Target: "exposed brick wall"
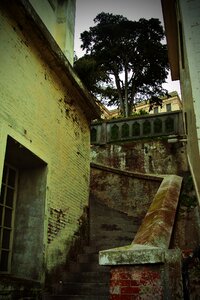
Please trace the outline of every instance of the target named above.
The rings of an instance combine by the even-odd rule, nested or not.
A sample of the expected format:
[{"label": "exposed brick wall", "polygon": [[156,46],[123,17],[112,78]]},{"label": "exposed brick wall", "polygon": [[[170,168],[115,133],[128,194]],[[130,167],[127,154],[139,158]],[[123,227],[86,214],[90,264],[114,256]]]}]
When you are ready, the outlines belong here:
[{"label": "exposed brick wall", "polygon": [[181,268],[181,255],[180,251],[174,250],[167,250],[165,253],[165,259],[163,262],[129,265],[116,265],[111,268],[110,287],[110,300],[122,300],[126,299],[131,300],[135,299],[139,300],[158,299],[156,300],[167,299],[173,300],[178,299],[183,299],[183,290]]},{"label": "exposed brick wall", "polygon": [[28,149],[35,155],[47,163],[47,175],[46,198],[45,203],[41,203],[41,207],[44,211],[45,224],[38,234],[43,235],[44,248],[45,268],[49,270],[66,260],[74,234],[80,226],[79,222],[85,208],[88,204],[90,161],[89,152],[89,124],[84,112],[80,109],[70,87],[70,81],[68,86],[63,86],[60,80],[43,60],[42,55],[31,41],[23,36],[23,29],[1,11],[0,42],[0,55],[1,59],[0,66],[0,142],[2,150],[0,152],[0,176],[1,176],[6,146],[6,139],[8,135]]},{"label": "exposed brick wall", "polygon": [[144,266],[127,267],[116,267],[113,269],[111,269],[110,288],[110,300],[125,300],[156,299],[163,299],[163,291],[161,274],[161,270],[159,266],[150,266],[152,267]]}]

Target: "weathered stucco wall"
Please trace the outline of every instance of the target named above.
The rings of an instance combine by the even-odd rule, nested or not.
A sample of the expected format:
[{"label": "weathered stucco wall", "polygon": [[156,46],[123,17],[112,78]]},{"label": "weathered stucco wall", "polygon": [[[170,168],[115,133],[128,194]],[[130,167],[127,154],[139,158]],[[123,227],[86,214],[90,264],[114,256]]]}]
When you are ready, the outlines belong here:
[{"label": "weathered stucco wall", "polygon": [[118,144],[109,144],[105,145],[97,146],[92,145],[91,150],[91,160],[98,163],[113,167],[136,172],[158,174],[180,174],[180,175],[188,170],[188,166],[186,154],[186,149],[185,144],[181,142],[175,143],[168,143],[166,139],[150,139],[148,140],[138,140],[136,141]]},{"label": "weathered stucco wall", "polygon": [[[32,42],[24,37],[22,28],[8,17],[5,12],[1,12],[0,18],[1,22],[0,31],[0,108],[0,181],[1,181],[8,135],[14,141],[18,142],[19,148],[31,150],[32,156],[43,161],[46,166],[46,181],[45,192],[41,201],[41,206],[43,222],[38,230],[38,236],[33,234],[32,238],[41,240],[43,251],[41,252],[42,260],[37,261],[36,257],[23,257],[27,265],[30,259],[38,263],[37,269],[39,270],[36,280],[42,280],[44,268],[49,270],[65,261],[72,239],[79,226],[79,222],[84,208],[88,203],[89,167],[89,127],[88,122],[83,112],[76,104],[76,99],[67,86],[63,86],[59,79],[46,64]],[[37,219],[27,217],[30,228],[37,226]],[[30,206],[28,210],[21,207],[21,214],[30,210],[34,203],[34,199],[25,205]],[[28,272],[19,276],[31,278],[32,274]],[[38,168],[34,164],[30,168]],[[20,234],[24,235],[22,227]],[[22,169],[27,167],[25,163]],[[16,270],[12,270],[13,276]]]},{"label": "weathered stucco wall", "polygon": [[76,0],[64,0],[66,1],[52,0],[51,1],[45,0],[42,1],[38,0],[29,0],[35,10],[42,20],[43,22],[50,32],[71,64],[73,64],[74,54],[74,38],[75,18],[75,14]]},{"label": "weathered stucco wall", "polygon": [[200,107],[199,102],[200,94],[199,90],[200,80],[199,71],[200,73],[200,58],[199,54],[200,40],[200,4],[198,0],[191,1],[181,0],[179,3],[179,10],[178,15],[179,27],[180,59],[179,63],[180,69],[180,75],[181,89],[183,101],[183,109],[185,113],[185,119],[187,131],[187,137],[188,141],[187,148],[191,172],[194,178],[194,182],[199,202],[200,204],[200,178],[199,174],[200,164]]},{"label": "weathered stucco wall", "polygon": [[94,198],[101,203],[105,204],[109,207],[137,218],[142,219],[145,215],[159,186],[162,179],[158,177],[153,177],[142,175],[133,174],[129,172],[124,172],[119,170],[93,164],[92,163],[91,173],[90,194],[91,192],[90,199]]},{"label": "weathered stucco wall", "polygon": [[31,4],[35,10],[42,20],[45,25],[48,29],[52,36],[55,36],[56,18],[56,2],[58,1],[52,1],[53,4],[54,2],[54,6],[52,6],[48,0],[39,1],[37,0],[29,0]]}]

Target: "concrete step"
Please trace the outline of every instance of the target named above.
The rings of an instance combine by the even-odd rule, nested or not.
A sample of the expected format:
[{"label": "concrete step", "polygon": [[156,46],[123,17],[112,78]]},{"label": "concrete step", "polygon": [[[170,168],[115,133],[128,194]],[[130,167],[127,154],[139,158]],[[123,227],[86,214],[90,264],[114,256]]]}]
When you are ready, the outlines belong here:
[{"label": "concrete step", "polygon": [[69,264],[69,271],[72,272],[105,272],[109,269],[108,268],[107,266],[100,266],[98,263],[98,261],[94,263],[80,263],[71,261]]},{"label": "concrete step", "polygon": [[45,296],[44,295],[43,300],[109,300],[109,296],[103,295],[104,296],[96,295],[78,295],[74,294],[76,295],[53,295]]},{"label": "concrete step", "polygon": [[62,294],[75,295],[78,293],[80,295],[99,295],[101,296],[106,295],[106,297],[109,293],[109,282],[107,283],[87,283],[73,282],[69,282],[65,284],[64,284],[62,288]]},{"label": "concrete step", "polygon": [[95,248],[97,248],[99,252],[99,244],[102,244],[104,242],[106,245],[108,241],[109,243],[113,242],[114,243],[118,241],[122,241],[130,243],[133,241],[136,234],[137,233],[131,232],[131,234],[122,235],[112,234],[104,234],[106,235],[100,234],[92,234],[90,238],[90,244],[97,247]]},{"label": "concrete step", "polygon": [[137,231],[139,226],[138,224],[133,224],[125,223],[116,225],[114,224],[105,224],[97,223],[99,224],[95,224],[91,225],[90,230],[100,232],[98,231],[109,232],[119,232],[124,231],[126,232]]},{"label": "concrete step", "polygon": [[136,216],[131,216],[126,213],[115,209],[108,206],[102,202],[99,201],[94,199],[90,199],[90,215],[93,216],[97,214],[97,216],[103,216],[107,217],[110,216],[115,218],[118,217],[123,218],[127,220],[133,220],[137,222],[138,222],[138,217]]},{"label": "concrete step", "polygon": [[109,282],[110,274],[109,269],[110,271],[110,267],[108,267],[106,272],[97,272],[93,271],[89,272],[66,272],[64,276],[63,277],[63,282],[64,284],[68,282],[89,282],[93,283],[97,282],[98,283],[102,283]]},{"label": "concrete step", "polygon": [[84,246],[83,251],[82,253],[87,254],[98,254],[98,248],[94,245],[87,245],[89,246]]},{"label": "concrete step", "polygon": [[123,238],[119,237],[115,239],[104,238],[103,240],[97,239],[99,240],[95,239],[90,241],[91,245],[93,242],[98,248],[101,252],[102,248],[105,249],[116,248],[114,247],[130,245],[132,243],[133,239],[134,238],[125,237]]},{"label": "concrete step", "polygon": [[77,260],[77,262],[82,263],[89,263],[93,262],[91,263],[95,262],[97,263],[99,258],[99,254],[97,253],[93,254],[95,253],[86,253],[78,255]]},{"label": "concrete step", "polygon": [[93,224],[97,223],[95,221],[97,220],[103,224],[115,224],[118,228],[119,224],[118,226],[119,223],[124,224],[124,223],[126,224],[130,223],[128,224],[138,225],[136,224],[140,223],[140,220],[129,217],[128,219],[124,217],[111,215],[102,214],[102,215],[97,212],[94,219],[92,217],[91,223],[89,224]]},{"label": "concrete step", "polygon": [[[100,243],[105,240],[105,243],[108,240],[114,240],[112,241],[122,240],[126,241],[127,240],[133,241],[134,238],[136,234],[136,232],[132,232],[129,234],[122,234],[124,235],[108,233],[106,234],[96,233],[91,234],[90,241],[90,245],[94,246],[96,245],[97,251],[98,254],[98,247],[100,241]],[[96,244],[94,242],[96,241]]]},{"label": "concrete step", "polygon": [[83,248],[77,258],[77,261],[71,261],[69,264],[69,268],[62,275],[62,282],[59,288],[59,294],[47,296],[45,296],[44,300],[63,300],[67,299],[85,300],[109,300],[109,290],[110,268],[109,266],[100,266],[98,262],[99,258],[99,251],[101,250],[128,245],[132,242],[140,224],[138,218],[131,217],[123,213],[110,208],[103,204],[94,201],[90,207],[90,245]]}]

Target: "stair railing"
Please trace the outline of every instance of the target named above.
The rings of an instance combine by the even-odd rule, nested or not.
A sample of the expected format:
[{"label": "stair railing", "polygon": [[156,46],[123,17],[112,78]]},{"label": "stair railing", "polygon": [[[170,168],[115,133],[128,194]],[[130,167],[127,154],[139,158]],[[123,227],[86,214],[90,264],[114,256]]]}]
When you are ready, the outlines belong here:
[{"label": "stair railing", "polygon": [[133,241],[130,245],[122,247],[105,250],[99,252],[99,261],[100,265],[108,265],[112,266],[111,270],[110,291],[110,299],[116,299],[116,296],[125,297],[128,295],[134,297],[140,297],[145,291],[145,296],[150,298],[154,296],[157,299],[181,299],[183,291],[182,287],[181,268],[182,255],[180,249],[169,249],[181,187],[182,181],[181,177],[174,175],[166,175],[163,180],[143,221]]}]

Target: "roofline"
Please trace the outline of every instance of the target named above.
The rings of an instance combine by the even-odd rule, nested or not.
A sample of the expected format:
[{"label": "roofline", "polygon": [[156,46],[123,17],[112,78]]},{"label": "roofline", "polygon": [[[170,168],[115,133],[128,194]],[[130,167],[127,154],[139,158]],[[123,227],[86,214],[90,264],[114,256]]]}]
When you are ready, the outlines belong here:
[{"label": "roofline", "polygon": [[173,80],[178,80],[180,79],[179,58],[179,54],[178,33],[178,29],[176,11],[176,5],[175,0],[161,0],[163,16],[165,28],[165,31],[167,40],[168,56],[171,72],[172,81]]},{"label": "roofline", "polygon": [[82,109],[85,113],[87,118],[90,120],[100,118],[100,110],[96,103],[94,98],[85,87],[62,51],[46,27],[28,0],[12,0],[8,1],[4,0],[0,2],[0,6],[4,8],[21,26],[21,30],[23,34],[28,36],[35,45],[40,52],[42,57],[58,76],[64,85],[71,83],[71,88],[76,95],[75,100],[77,103]]}]

